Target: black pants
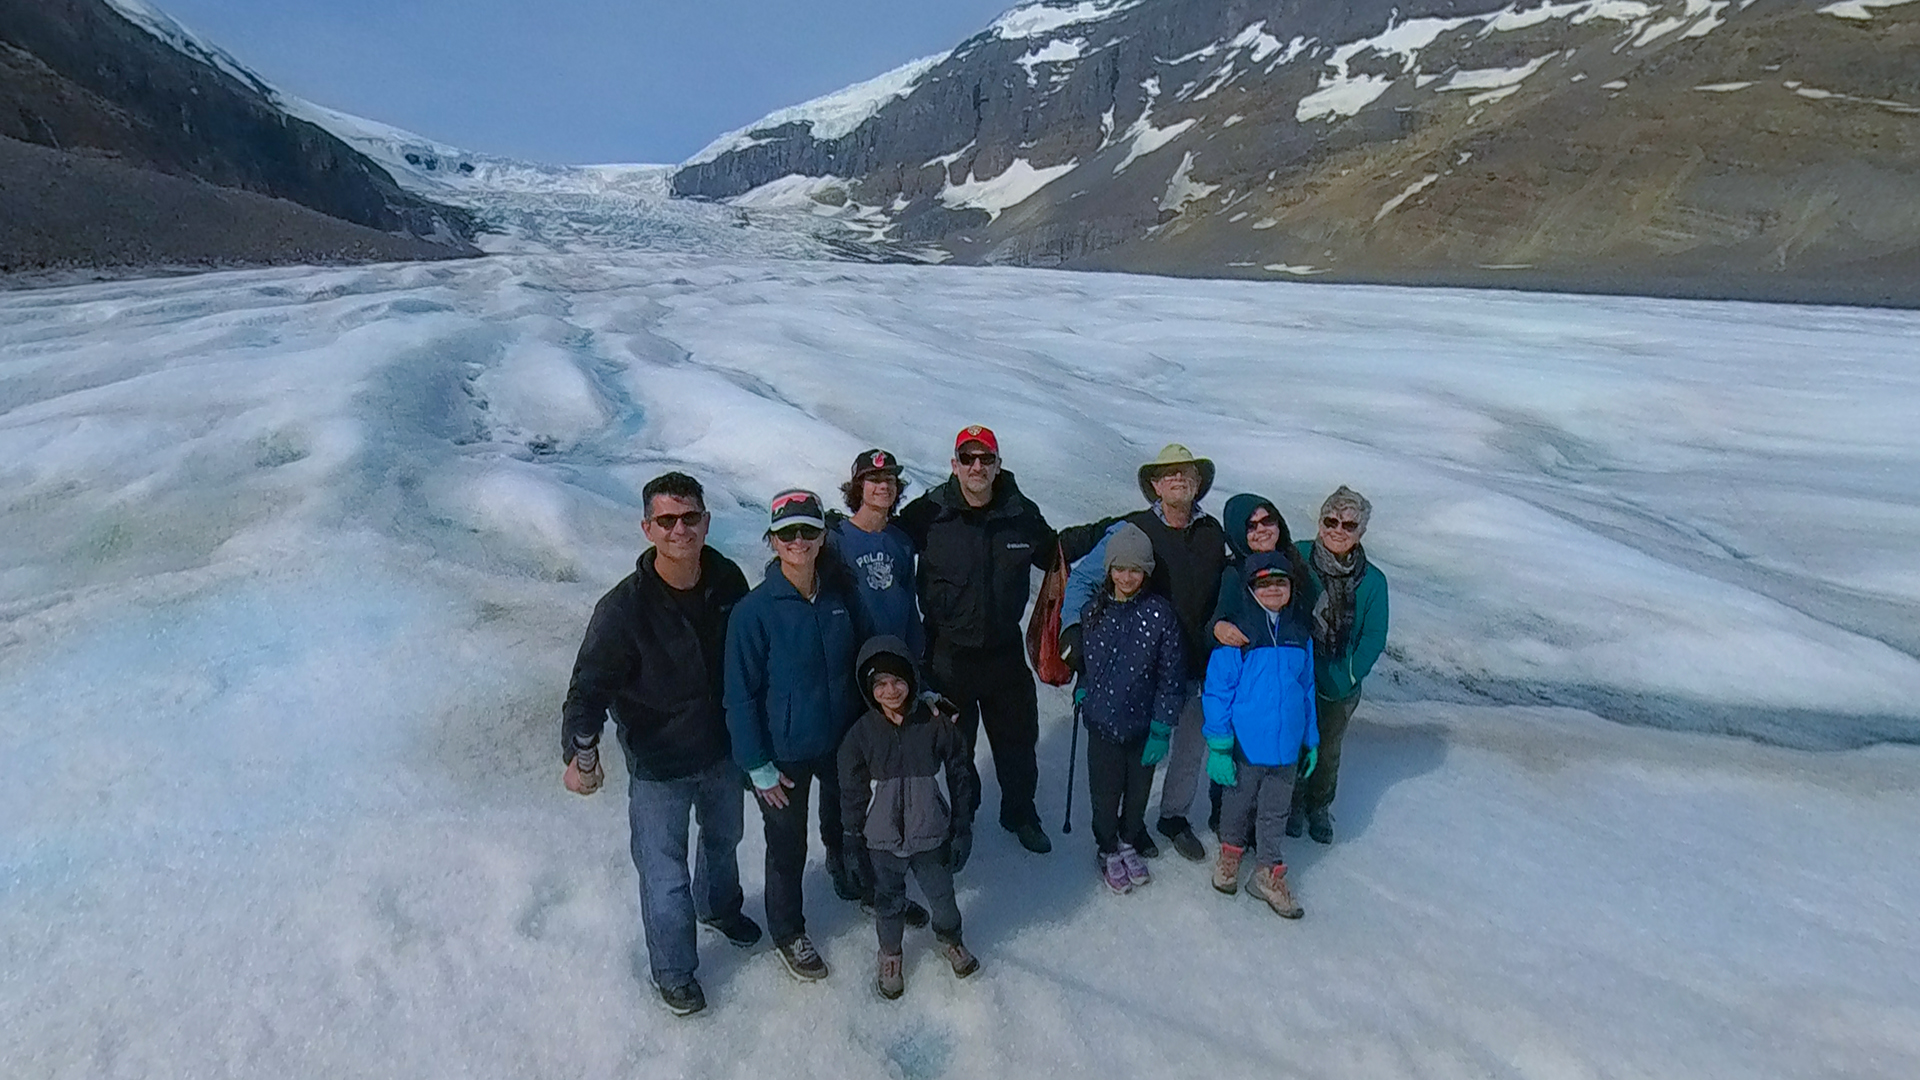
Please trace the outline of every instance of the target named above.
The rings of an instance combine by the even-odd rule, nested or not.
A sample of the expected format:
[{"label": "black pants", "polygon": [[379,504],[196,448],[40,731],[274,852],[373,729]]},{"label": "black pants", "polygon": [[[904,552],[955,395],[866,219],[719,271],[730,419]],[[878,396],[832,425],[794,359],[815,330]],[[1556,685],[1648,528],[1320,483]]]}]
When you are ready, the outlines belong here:
[{"label": "black pants", "polygon": [[777,809],[756,798],[762,812],[765,838],[765,877],[764,894],[769,933],[776,944],[787,944],[805,933],[802,881],[807,854],[807,827],[809,795],[813,782],[818,779],[820,800],[820,834],[828,852],[840,849],[842,832],[839,783],[835,761],[830,757],[809,762],[775,762],[776,766],[795,786],[786,790],[788,805]]},{"label": "black pants", "polygon": [[1344,737],[1353,713],[1362,697],[1357,693],[1347,699],[1335,701],[1320,697],[1316,702],[1320,741],[1315,771],[1295,788],[1295,804],[1308,812],[1330,807],[1335,797]]},{"label": "black pants", "polygon": [[961,939],[961,917],[957,906],[953,876],[948,867],[949,847],[943,843],[939,848],[906,857],[878,850],[870,853],[874,876],[874,906],[879,944],[882,951],[892,954],[901,953],[905,924],[906,878],[910,870],[926,897],[932,927],[938,939],[947,943],[959,943]]},{"label": "black pants", "polygon": [[1104,855],[1116,852],[1121,842],[1135,843],[1145,830],[1144,819],[1155,769],[1140,762],[1146,739],[1128,744],[1115,743],[1089,731],[1086,736],[1088,789],[1091,806],[1091,826],[1099,853]]},{"label": "black pants", "polygon": [[930,664],[931,685],[959,708],[958,726],[971,763],[980,728],[985,728],[1001,793],[999,820],[1003,827],[1011,829],[1039,821],[1036,809],[1038,718],[1036,689],[1021,644],[998,650],[935,649]]}]

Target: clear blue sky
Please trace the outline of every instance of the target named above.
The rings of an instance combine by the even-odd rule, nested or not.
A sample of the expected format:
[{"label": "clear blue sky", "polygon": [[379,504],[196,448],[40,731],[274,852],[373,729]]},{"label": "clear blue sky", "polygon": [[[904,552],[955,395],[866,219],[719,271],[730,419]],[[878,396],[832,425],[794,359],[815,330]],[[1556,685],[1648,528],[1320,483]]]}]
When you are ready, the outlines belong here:
[{"label": "clear blue sky", "polygon": [[950,48],[987,25],[1015,0],[293,0],[152,0],[163,10],[278,86],[322,104],[394,124],[464,148],[557,163],[678,162],[715,137],[777,109],[870,77],[909,60]]}]

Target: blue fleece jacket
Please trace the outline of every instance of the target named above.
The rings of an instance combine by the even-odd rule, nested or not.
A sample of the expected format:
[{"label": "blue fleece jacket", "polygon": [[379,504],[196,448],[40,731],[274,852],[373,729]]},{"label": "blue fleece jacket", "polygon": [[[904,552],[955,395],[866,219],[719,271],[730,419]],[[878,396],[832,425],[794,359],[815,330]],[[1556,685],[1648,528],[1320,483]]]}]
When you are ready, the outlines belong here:
[{"label": "blue fleece jacket", "polygon": [[[1205,723],[1202,732],[1210,742],[1230,736],[1250,764],[1265,766],[1294,765],[1304,747],[1319,746],[1313,642],[1285,612],[1268,613],[1250,596],[1234,621],[1252,644],[1244,648],[1218,647],[1212,652],[1202,695]],[[1284,556],[1262,552],[1249,558],[1243,569],[1243,586],[1255,570],[1285,563]]]},{"label": "blue fleece jacket", "polygon": [[725,708],[734,759],[748,773],[767,763],[813,761],[831,756],[865,704],[855,684],[855,652],[868,635],[865,614],[844,571],[831,560],[822,559],[819,590],[810,602],[780,572],[777,560],[769,565],[765,580],[736,605],[729,621],[725,658]]}]

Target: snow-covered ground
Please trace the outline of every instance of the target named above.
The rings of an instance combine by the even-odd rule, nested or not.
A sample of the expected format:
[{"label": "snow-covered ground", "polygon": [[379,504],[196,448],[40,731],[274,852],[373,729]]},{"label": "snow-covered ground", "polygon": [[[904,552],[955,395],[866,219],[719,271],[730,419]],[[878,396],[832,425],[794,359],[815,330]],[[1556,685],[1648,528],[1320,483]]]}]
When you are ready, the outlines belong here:
[{"label": "snow-covered ground", "polygon": [[[1920,864],[1920,659],[1920,316],[1911,313],[857,265],[549,247],[464,264],[252,272],[0,295],[0,1063],[6,1077],[766,1076],[1910,1077],[1920,1073]],[[1348,482],[1377,504],[1368,549],[1393,580],[1395,637],[1348,746],[1336,847],[1290,849],[1307,920],[1293,925],[1207,887],[1204,868],[1162,858],[1155,885],[1128,899],[1102,894],[1084,825],[1039,859],[987,827],[961,893],[982,975],[956,984],[913,936],[903,1002],[871,994],[872,930],[814,876],[808,903],[834,978],[796,986],[768,952],[703,941],[708,1015],[674,1021],[647,988],[619,781],[589,802],[561,790],[554,734],[573,650],[592,604],[637,554],[637,489],[658,470],[685,467],[709,483],[718,545],[758,574],[762,500],[791,483],[831,489],[861,447],[895,449],[920,488],[943,475],[952,430],[992,423],[1023,486],[1059,525],[1134,506],[1133,465],[1173,439],[1220,460],[1220,490],[1269,493],[1303,535],[1324,492]],[[1065,694],[1043,690],[1042,809],[1052,829],[1065,803]],[[751,834],[740,855],[757,918],[761,844]]]}]

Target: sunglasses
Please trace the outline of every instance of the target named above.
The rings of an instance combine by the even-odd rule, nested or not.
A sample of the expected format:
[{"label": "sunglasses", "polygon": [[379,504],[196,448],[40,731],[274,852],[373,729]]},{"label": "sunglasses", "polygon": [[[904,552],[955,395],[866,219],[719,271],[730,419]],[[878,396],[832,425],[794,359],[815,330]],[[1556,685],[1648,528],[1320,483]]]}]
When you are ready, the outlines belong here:
[{"label": "sunglasses", "polygon": [[1263,514],[1262,516],[1248,518],[1246,525],[1248,531],[1262,528],[1277,527],[1279,523],[1273,518]]},{"label": "sunglasses", "polygon": [[772,535],[778,540],[785,543],[803,542],[817,540],[824,534],[824,530],[815,526],[802,524],[784,527],[773,531]]},{"label": "sunglasses", "polygon": [[1360,523],[1356,520],[1344,520],[1329,515],[1321,520],[1321,526],[1325,529],[1332,531],[1341,531],[1351,533],[1357,532],[1360,528]]},{"label": "sunglasses", "polygon": [[964,466],[990,466],[997,462],[997,455],[987,452],[970,452],[958,454],[956,459]]},{"label": "sunglasses", "polygon": [[650,522],[665,533],[670,533],[683,525],[690,530],[696,530],[707,517],[707,512],[702,510],[673,514],[661,514],[653,517]]}]

